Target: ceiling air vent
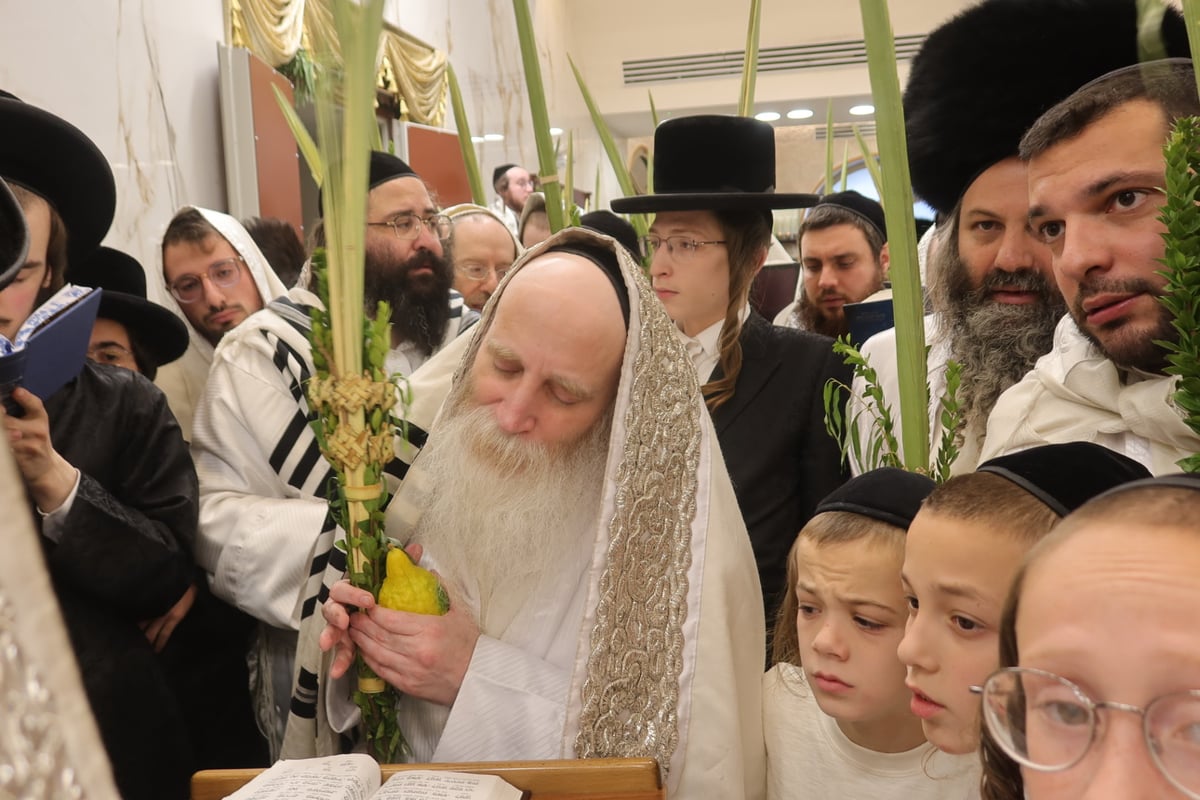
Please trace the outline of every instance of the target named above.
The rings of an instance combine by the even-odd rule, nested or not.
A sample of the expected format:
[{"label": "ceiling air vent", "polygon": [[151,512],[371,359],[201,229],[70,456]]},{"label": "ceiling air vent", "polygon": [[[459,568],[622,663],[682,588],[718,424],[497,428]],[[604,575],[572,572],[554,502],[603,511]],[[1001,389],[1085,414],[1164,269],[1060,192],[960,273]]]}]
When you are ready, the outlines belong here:
[{"label": "ceiling air vent", "polygon": [[[871,121],[853,123],[834,123],[834,139],[854,138],[854,127],[857,127],[864,137],[872,137],[876,135],[876,123]],[[815,129],[815,138],[819,141],[824,141],[826,137],[826,125],[822,123],[814,123],[810,126]]]},{"label": "ceiling air vent", "polygon": [[[677,80],[740,76],[743,69],[744,50],[623,61],[623,78],[626,85],[667,82]],[[851,40],[759,49],[758,73],[794,71],[819,68],[866,65],[866,53],[864,40]],[[895,37],[897,59],[911,59],[926,39],[925,33]]]}]

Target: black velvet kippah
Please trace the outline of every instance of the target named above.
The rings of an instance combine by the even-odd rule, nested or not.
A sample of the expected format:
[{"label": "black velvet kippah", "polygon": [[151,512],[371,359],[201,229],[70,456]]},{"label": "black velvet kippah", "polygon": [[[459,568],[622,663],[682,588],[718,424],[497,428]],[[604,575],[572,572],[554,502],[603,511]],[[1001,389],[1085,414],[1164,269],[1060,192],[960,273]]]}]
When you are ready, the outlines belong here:
[{"label": "black velvet kippah", "polygon": [[832,492],[817,505],[814,514],[835,511],[845,511],[869,517],[907,530],[923,501],[937,485],[927,476],[892,467],[882,467],[853,478]]},{"label": "black velvet kippah", "polygon": [[605,234],[617,240],[627,249],[635,260],[640,260],[640,247],[636,231],[630,223],[623,218],[607,210],[600,210],[583,214],[580,218],[580,226]]},{"label": "black velvet kippah", "polygon": [[370,159],[369,174],[369,188],[374,188],[379,185],[396,178],[408,176],[417,177],[415,171],[405,162],[399,158],[388,153],[377,151],[372,151]]},{"label": "black velvet kippah", "polygon": [[856,214],[872,225],[880,234],[885,242],[887,238],[887,232],[884,211],[881,204],[853,190],[849,190],[822,196],[814,208],[824,205],[830,205],[842,208]]},{"label": "black velvet kippah", "polygon": [[1095,499],[1112,495],[1135,489],[1146,488],[1179,488],[1200,491],[1200,473],[1179,473],[1152,477],[1147,477],[1123,483],[1100,494],[1096,495]]},{"label": "black velvet kippah", "polygon": [[578,242],[573,242],[569,244],[549,247],[545,252],[565,252],[585,258],[597,265],[613,287],[621,309],[626,330],[629,328],[630,316],[630,302],[617,256],[609,247]]},{"label": "black velvet kippah", "polygon": [[1061,516],[1065,516],[1093,497],[1122,484],[1150,477],[1151,473],[1141,464],[1121,454],[1096,444],[1085,441],[1041,446],[991,459],[978,467],[977,471],[996,474],[1020,486]]},{"label": "black velvet kippah", "polygon": [[493,187],[502,178],[507,171],[517,166],[516,164],[508,163],[496,167],[493,172]]}]

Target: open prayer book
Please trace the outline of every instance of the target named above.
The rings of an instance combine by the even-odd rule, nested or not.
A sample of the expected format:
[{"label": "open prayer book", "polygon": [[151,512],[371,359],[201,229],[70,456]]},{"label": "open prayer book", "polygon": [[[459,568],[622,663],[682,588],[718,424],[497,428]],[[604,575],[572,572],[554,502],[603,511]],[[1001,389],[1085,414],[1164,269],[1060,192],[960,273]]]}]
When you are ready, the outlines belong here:
[{"label": "open prayer book", "polygon": [[521,800],[526,794],[495,775],[445,771],[411,770],[397,772],[381,786],[380,767],[374,759],[364,754],[348,754],[319,758],[278,761],[225,800],[492,800]]},{"label": "open prayer book", "polygon": [[14,387],[21,386],[44,400],[78,375],[83,366],[99,305],[101,290],[67,284],[39,306],[22,325],[11,342],[0,335],[0,399],[10,411],[19,411],[19,406],[14,408],[8,397]]}]

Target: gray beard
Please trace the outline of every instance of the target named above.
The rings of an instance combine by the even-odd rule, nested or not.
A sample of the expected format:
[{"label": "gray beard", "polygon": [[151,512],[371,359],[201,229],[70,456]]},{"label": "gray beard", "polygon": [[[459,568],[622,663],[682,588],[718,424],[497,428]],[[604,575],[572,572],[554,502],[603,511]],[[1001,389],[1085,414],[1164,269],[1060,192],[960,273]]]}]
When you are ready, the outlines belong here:
[{"label": "gray beard", "polygon": [[430,552],[442,572],[442,577],[479,604],[474,610],[485,634],[501,635],[520,601],[545,584],[574,579],[588,562],[603,489],[612,415],[603,418],[576,441],[552,447],[525,442],[500,431],[489,409],[460,407],[449,414],[421,456],[418,465],[427,478],[428,494],[416,500],[425,508],[412,537]]},{"label": "gray beard", "polygon": [[[1067,309],[1058,289],[1034,269],[1011,273],[990,272],[980,287],[972,286],[965,265],[957,255],[957,242],[947,242],[939,251],[944,253],[936,269],[945,270],[947,308],[941,309],[946,323],[943,335],[949,337],[951,358],[961,365],[961,382],[957,397],[961,408],[962,422],[959,429],[959,440],[968,431],[980,438],[986,430],[986,422],[1000,394],[1021,379],[1052,346],[1055,327]],[[989,294],[993,285],[1017,286],[1040,293],[1039,301],[1025,306],[993,302]]]}]

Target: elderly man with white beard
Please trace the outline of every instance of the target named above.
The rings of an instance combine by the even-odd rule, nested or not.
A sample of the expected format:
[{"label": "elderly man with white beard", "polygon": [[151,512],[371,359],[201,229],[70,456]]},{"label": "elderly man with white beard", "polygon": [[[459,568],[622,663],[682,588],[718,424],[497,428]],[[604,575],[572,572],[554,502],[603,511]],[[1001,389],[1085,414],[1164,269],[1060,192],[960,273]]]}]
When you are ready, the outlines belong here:
[{"label": "elderly man with white beard", "polygon": [[[387,610],[344,581],[332,586],[321,647],[335,652],[329,676],[343,676],[357,650],[384,679],[402,691],[400,721],[418,762],[643,756],[655,758],[666,774],[668,797],[761,797],[765,776],[759,700],[764,622],[753,555],[690,360],[636,264],[615,241],[586,230],[570,228],[522,257],[486,312],[428,442],[388,510],[388,532],[439,573],[451,596],[450,613],[438,618]],[[329,729],[346,730],[357,718],[336,719],[347,704],[336,680],[318,713],[330,712]],[[318,735],[318,754],[336,737]]]}]

